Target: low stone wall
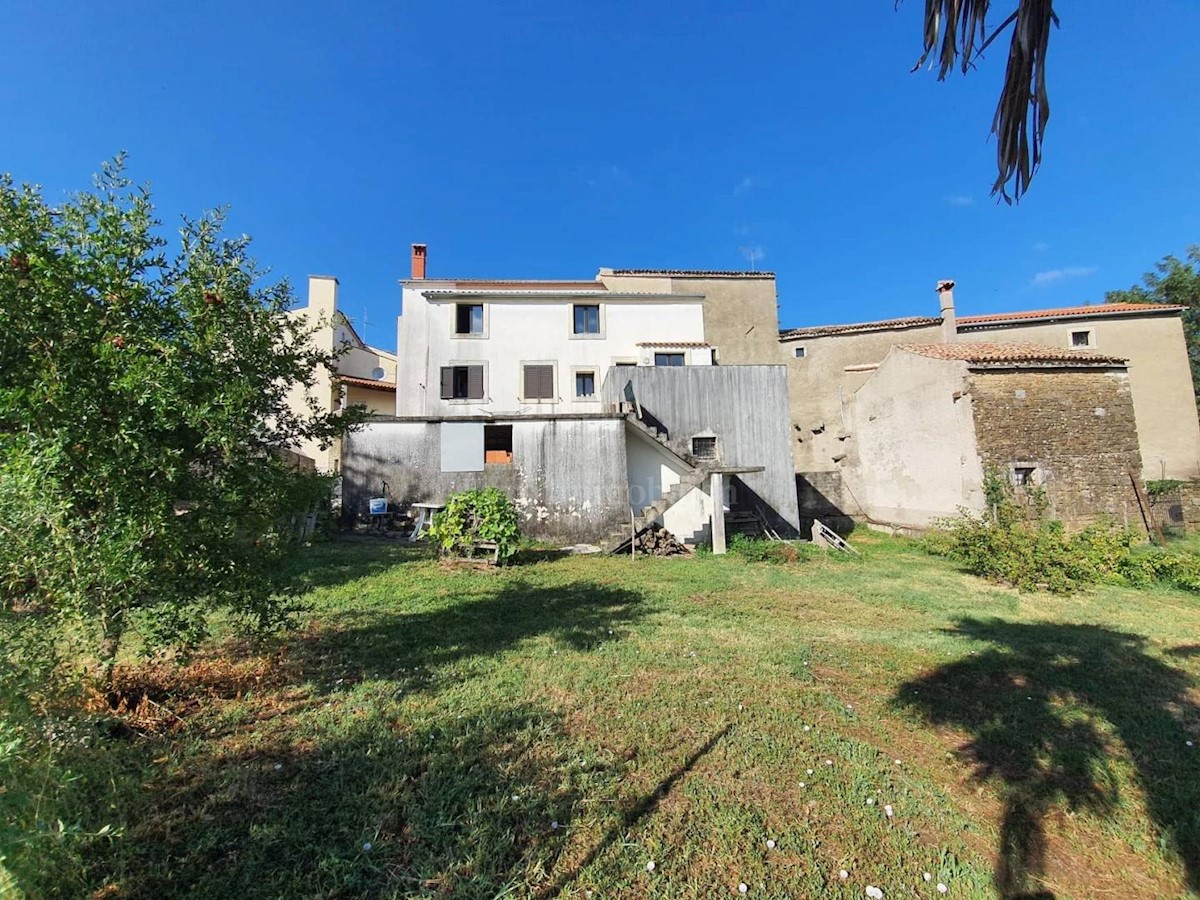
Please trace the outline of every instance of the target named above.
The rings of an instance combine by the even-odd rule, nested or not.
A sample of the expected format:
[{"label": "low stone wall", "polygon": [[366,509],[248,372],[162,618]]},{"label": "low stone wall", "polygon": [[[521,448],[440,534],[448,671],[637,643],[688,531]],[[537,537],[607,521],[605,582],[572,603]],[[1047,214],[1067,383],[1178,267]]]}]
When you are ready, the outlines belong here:
[{"label": "low stone wall", "polygon": [[1193,531],[1200,527],[1200,481],[1187,481],[1170,490],[1151,497],[1150,502],[1152,512],[1158,525],[1165,528],[1173,528]]}]

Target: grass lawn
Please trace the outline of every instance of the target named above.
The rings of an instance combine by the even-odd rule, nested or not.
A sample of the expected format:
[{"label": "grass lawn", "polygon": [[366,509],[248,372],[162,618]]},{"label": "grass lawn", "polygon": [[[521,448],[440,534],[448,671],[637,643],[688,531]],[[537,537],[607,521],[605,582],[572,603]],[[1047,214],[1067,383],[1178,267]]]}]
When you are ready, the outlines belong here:
[{"label": "grass lawn", "polygon": [[310,586],[303,630],[269,649],[224,644],[183,670],[126,670],[126,691],[157,703],[155,728],[121,732],[78,752],[84,828],[113,824],[121,836],[88,842],[85,871],[45,889],[73,896],[122,897],[719,897],[724,896],[861,898],[870,884],[891,898],[948,896],[1177,897],[1200,888],[1200,746],[1200,647],[1200,599],[1180,592],[1103,587],[1075,597],[1023,594],[979,581],[904,541],[865,536],[861,558],[814,556],[786,566],[709,556],[692,559],[544,558],[499,570],[445,569],[423,551],[383,544],[341,543],[314,547],[299,573]]}]

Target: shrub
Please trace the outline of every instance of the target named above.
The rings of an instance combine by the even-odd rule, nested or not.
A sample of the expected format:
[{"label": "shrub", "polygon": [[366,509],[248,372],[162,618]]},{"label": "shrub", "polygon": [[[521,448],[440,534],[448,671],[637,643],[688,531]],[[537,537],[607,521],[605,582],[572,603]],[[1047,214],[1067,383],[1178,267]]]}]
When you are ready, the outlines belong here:
[{"label": "shrub", "polygon": [[740,534],[735,534],[729,542],[729,552],[751,562],[794,563],[810,555],[815,548],[807,544],[801,545],[789,542],[779,542],[753,538]]},{"label": "shrub", "polygon": [[508,560],[516,552],[520,539],[520,534],[517,510],[507,496],[496,487],[480,490],[467,490],[450,496],[444,509],[436,514],[429,533],[443,555],[470,557],[474,555],[477,541],[496,542],[500,561]]},{"label": "shrub", "polygon": [[964,510],[960,516],[936,523],[939,529],[925,541],[927,550],[959,560],[969,572],[1024,589],[1043,589],[1066,594],[1089,584],[1105,581],[1142,585],[1165,579],[1189,590],[1200,590],[1200,559],[1191,554],[1145,548],[1139,533],[1105,520],[1069,535],[1059,521],[1047,519],[1044,494],[1032,490],[1023,499],[1016,496],[1011,484],[992,469],[986,473],[984,487],[990,513],[982,516]]}]

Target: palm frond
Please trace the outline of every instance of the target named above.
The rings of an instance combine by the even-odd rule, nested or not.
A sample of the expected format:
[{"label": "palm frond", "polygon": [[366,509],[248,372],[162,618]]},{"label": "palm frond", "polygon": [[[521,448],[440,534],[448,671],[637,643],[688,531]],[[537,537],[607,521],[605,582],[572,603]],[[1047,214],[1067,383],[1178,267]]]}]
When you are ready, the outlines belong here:
[{"label": "palm frond", "polygon": [[942,81],[958,62],[964,74],[973,66],[976,58],[1003,32],[1011,27],[1012,33],[1004,82],[993,120],[991,132],[997,139],[997,177],[991,190],[1008,204],[1024,195],[1041,162],[1043,141],[1050,114],[1045,67],[1051,28],[1060,24],[1051,0],[1017,0],[1016,8],[989,35],[986,22],[991,0],[925,0],[923,52],[914,69],[920,68],[938,47],[938,78]]}]

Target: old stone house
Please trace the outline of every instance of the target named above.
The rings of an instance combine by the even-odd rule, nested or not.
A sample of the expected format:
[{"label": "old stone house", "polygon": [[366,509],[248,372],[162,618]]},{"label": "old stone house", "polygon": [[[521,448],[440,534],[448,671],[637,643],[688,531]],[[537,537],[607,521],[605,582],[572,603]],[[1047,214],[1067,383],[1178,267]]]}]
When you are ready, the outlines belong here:
[{"label": "old stone house", "polygon": [[920,529],[963,508],[984,512],[983,477],[990,466],[1022,490],[1035,487],[1045,491],[1050,513],[1071,526],[1081,526],[1102,516],[1135,523],[1140,516],[1130,474],[1140,475],[1141,465],[1130,375],[1122,357],[1023,343],[969,343],[898,344],[890,349],[846,404],[845,429],[840,436],[839,474],[855,515],[870,522]]},{"label": "old stone house", "polygon": [[847,493],[843,480],[844,468],[837,459],[844,450],[848,406],[892,348],[904,343],[960,342],[1029,342],[1051,349],[1091,350],[1126,361],[1145,478],[1193,478],[1200,474],[1200,434],[1179,307],[1150,304],[1110,304],[990,315],[956,316],[952,282],[940,282],[940,315],[789,329],[780,332],[780,353],[788,366],[793,450],[802,515],[835,519],[857,515],[855,499]]}]

